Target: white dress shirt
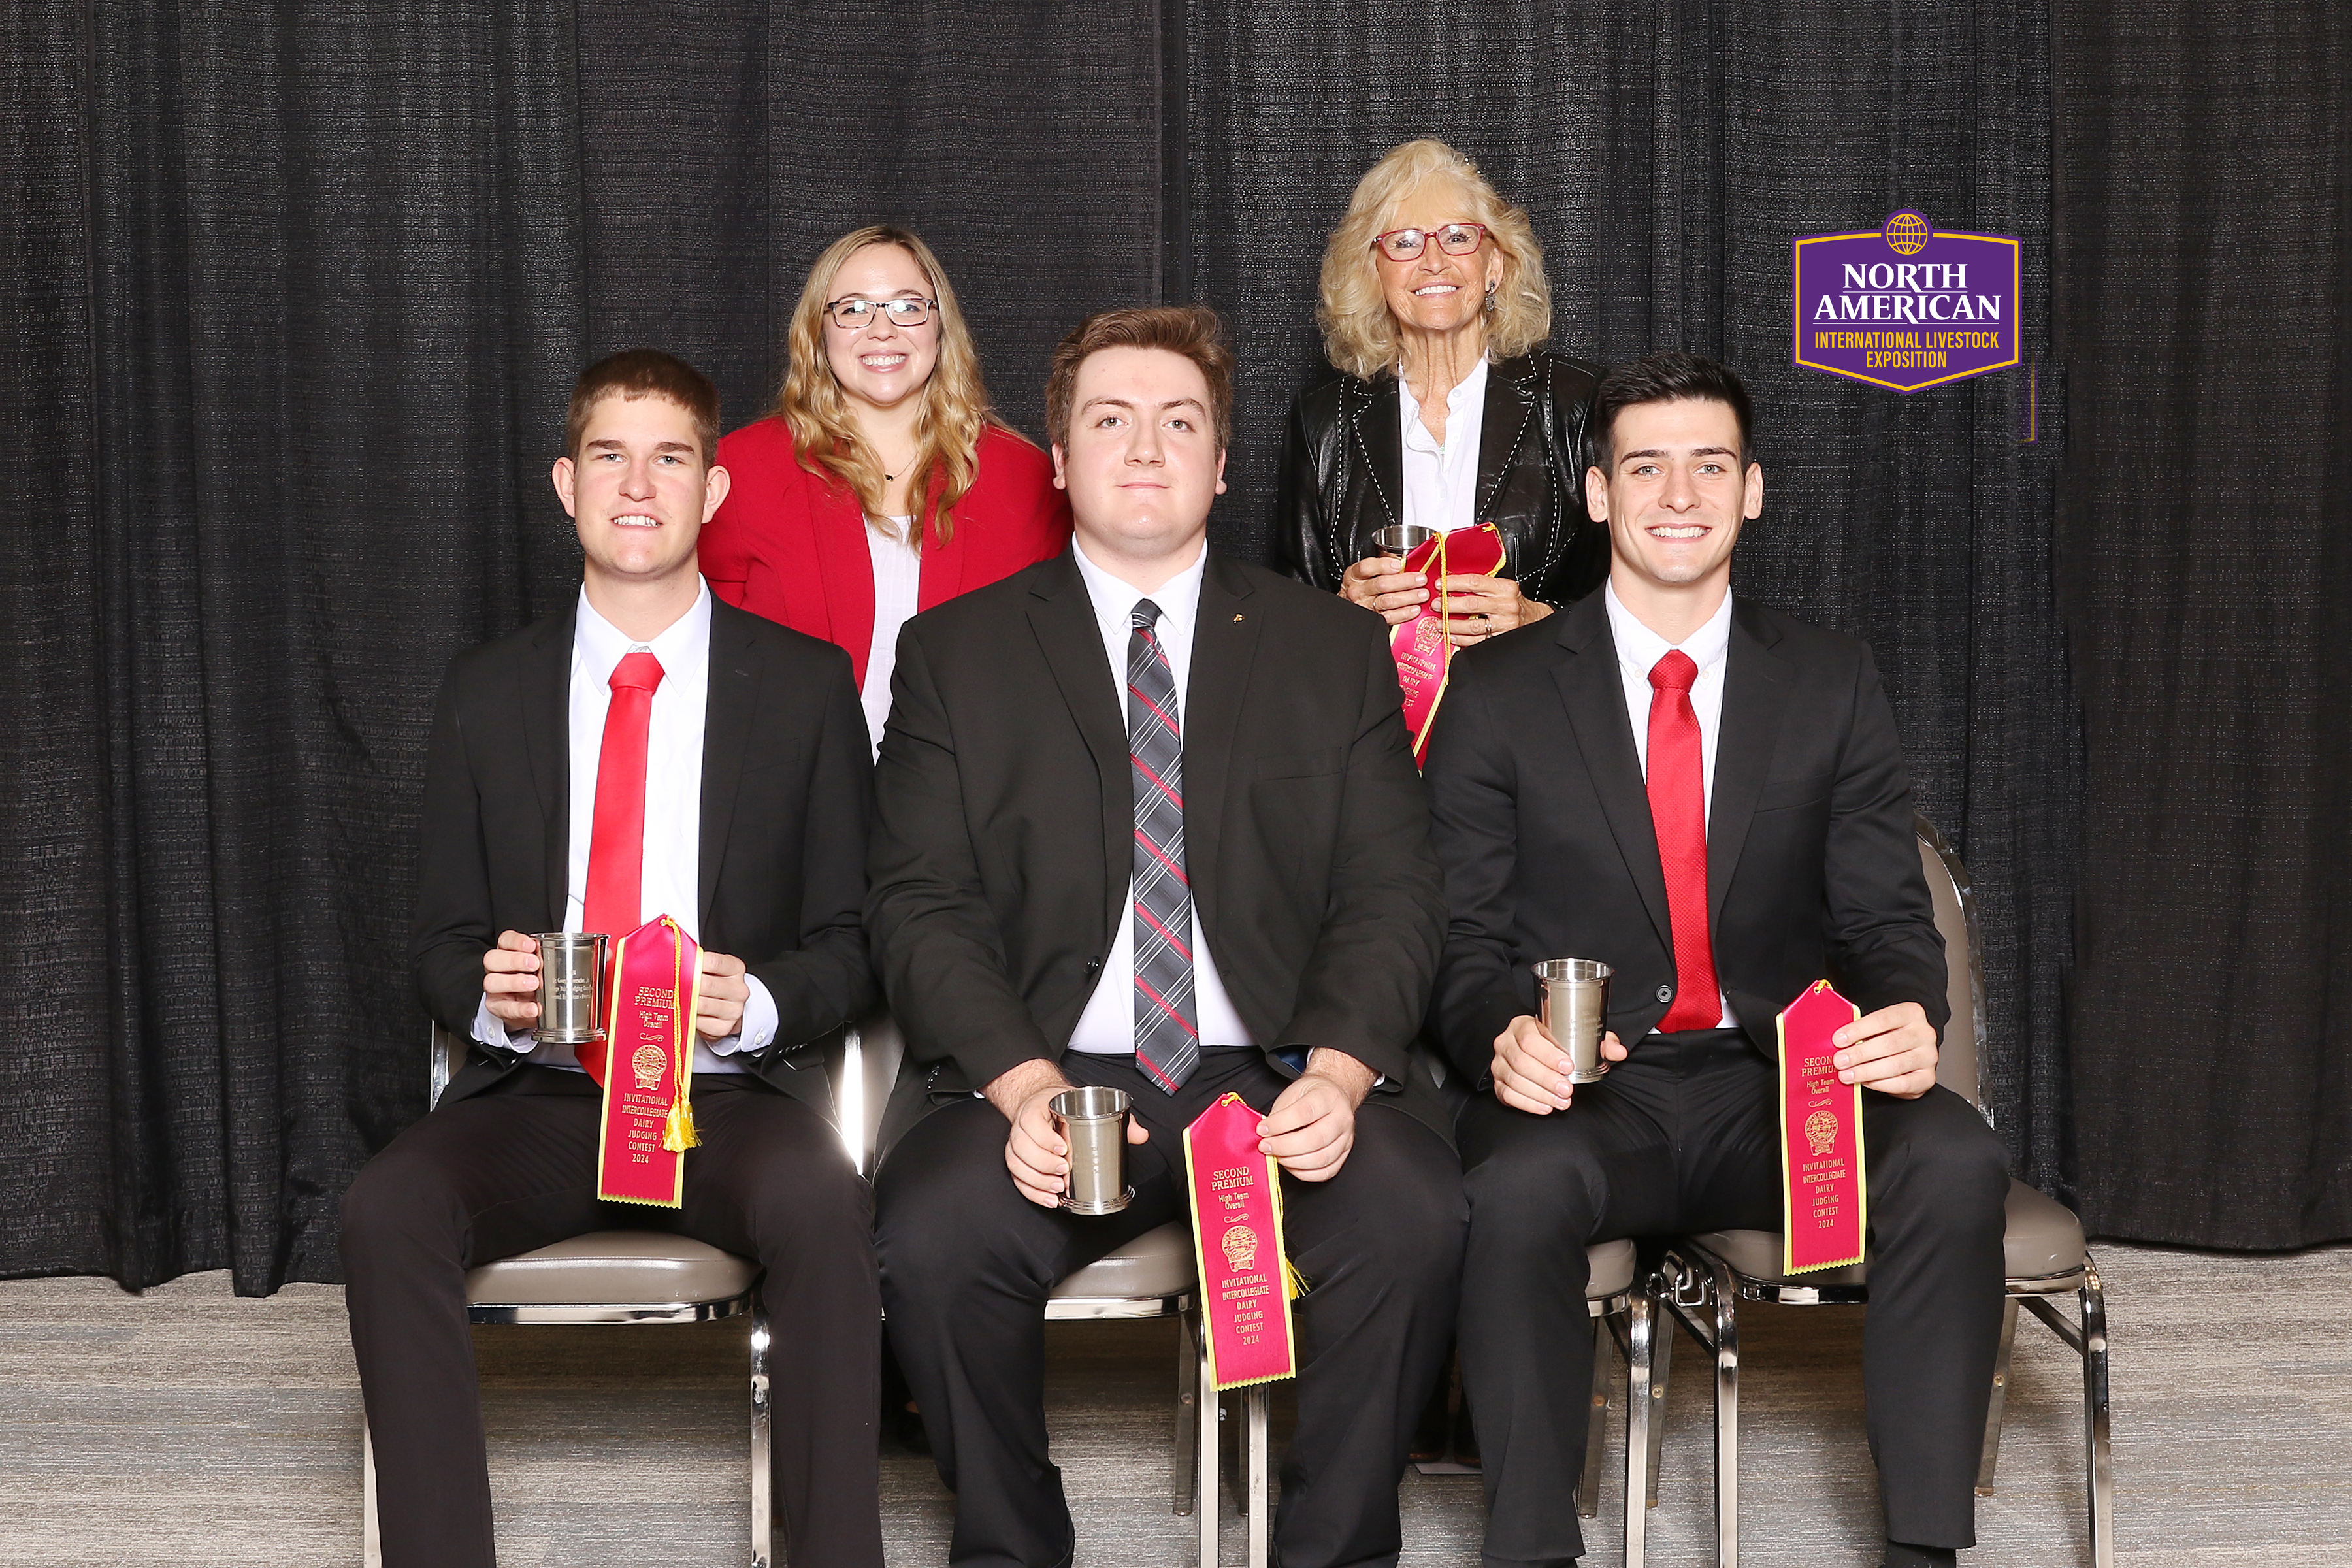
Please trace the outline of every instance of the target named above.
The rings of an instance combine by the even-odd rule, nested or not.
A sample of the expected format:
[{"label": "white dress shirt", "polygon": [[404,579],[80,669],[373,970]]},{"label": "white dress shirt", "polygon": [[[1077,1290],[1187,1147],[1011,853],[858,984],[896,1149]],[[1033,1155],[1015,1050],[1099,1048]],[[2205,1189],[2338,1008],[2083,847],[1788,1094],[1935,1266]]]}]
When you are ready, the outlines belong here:
[{"label": "white dress shirt", "polygon": [[1484,354],[1467,376],[1447,395],[1446,439],[1441,446],[1420,418],[1422,406],[1401,375],[1399,381],[1402,444],[1402,524],[1426,526],[1444,533],[1475,524],[1477,478],[1488,363]]},{"label": "white dress shirt", "polygon": [[[1703,808],[1711,811],[1732,609],[1729,592],[1715,614],[1680,645],[1670,644],[1643,623],[1621,603],[1612,582],[1604,589],[1604,599],[1620,664],[1620,672],[1638,762],[1646,779],[1649,718],[1654,691],[1648,676],[1660,658],[1678,647],[1698,668],[1689,696],[1700,731],[1703,771]],[[1718,1028],[1738,1026],[1727,995],[1722,998]]]},{"label": "white dress shirt", "polygon": [[870,743],[877,754],[888,713],[898,638],[904,623],[918,612],[921,559],[915,541],[913,516],[894,516],[882,520],[893,525],[893,532],[887,535],[869,524],[866,529],[874,581],[874,621],[861,698],[868,727]]},{"label": "white dress shirt", "polygon": [[[1162,611],[1155,631],[1171,664],[1181,728],[1187,709],[1190,658],[1207,553],[1205,543],[1194,563],[1150,594],[1139,591],[1092,563],[1082,545],[1074,545],[1074,556],[1096,612],[1122,716],[1126,712],[1125,679],[1134,605],[1148,597]],[[1087,1053],[1131,1055],[1135,1052],[1133,937],[1134,917],[1131,882],[1119,923],[1097,984],[1068,1042],[1068,1048]],[[1196,903],[1189,940],[1194,958],[1194,1020],[1202,1049],[1247,1047],[1254,1044],[1223,984],[1213,957],[1202,934]]]},{"label": "white dress shirt", "polygon": [[[591,606],[583,587],[578,605],[569,679],[569,825],[564,931],[582,931],[598,767],[613,671],[625,655],[638,650],[651,651],[665,672],[652,700],[648,732],[639,921],[667,913],[698,942],[700,795],[712,600],[706,583],[690,609],[648,644],[634,642]],[[772,998],[761,980],[747,975],[750,992],[740,1033],[714,1042],[697,1037],[694,1071],[741,1072],[741,1064],[726,1059],[740,1050],[760,1050],[773,1039],[780,1019]],[[512,1050],[539,1064],[580,1070],[572,1047],[536,1044],[527,1031],[511,1037],[489,1009],[486,994],[475,1019],[474,1037],[484,1045]]]}]

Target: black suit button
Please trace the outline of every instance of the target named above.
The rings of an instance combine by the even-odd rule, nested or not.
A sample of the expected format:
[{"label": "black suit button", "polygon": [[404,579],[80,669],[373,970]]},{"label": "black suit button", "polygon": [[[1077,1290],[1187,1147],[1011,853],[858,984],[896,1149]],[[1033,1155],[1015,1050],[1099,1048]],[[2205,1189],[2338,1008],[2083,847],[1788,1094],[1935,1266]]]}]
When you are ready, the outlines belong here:
[{"label": "black suit button", "polygon": [[1661,984],[1657,989],[1655,994],[1657,1002],[1667,1003],[1672,1000],[1672,986],[1668,984]]},{"label": "black suit button", "polygon": [[1086,966],[1087,973],[1090,974],[1098,971],[1102,968],[1104,960],[1098,956],[1088,960]]}]

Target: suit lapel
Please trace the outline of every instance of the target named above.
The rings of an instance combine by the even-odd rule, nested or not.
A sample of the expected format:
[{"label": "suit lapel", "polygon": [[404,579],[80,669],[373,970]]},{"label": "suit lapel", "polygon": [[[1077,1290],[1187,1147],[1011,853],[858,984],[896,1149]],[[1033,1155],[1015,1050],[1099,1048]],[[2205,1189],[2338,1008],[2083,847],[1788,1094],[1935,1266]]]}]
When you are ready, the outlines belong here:
[{"label": "suit lapel", "polygon": [[736,795],[758,700],[762,670],[745,614],[714,599],[707,662],[707,685],[698,850],[698,928],[706,942],[711,941],[710,912],[730,828]]},{"label": "suit lapel", "polygon": [[562,929],[568,897],[569,762],[570,675],[577,615],[576,599],[572,607],[541,623],[530,638],[520,677],[526,756],[543,821],[543,879],[549,919],[543,930]]},{"label": "suit lapel", "polygon": [[800,469],[799,474],[809,505],[810,524],[825,610],[827,637],[850,651],[861,679],[872,639],[875,590],[871,555],[863,511],[853,495],[824,479]]},{"label": "suit lapel", "polygon": [[1475,520],[1481,523],[1491,521],[1518,449],[1533,418],[1537,402],[1528,376],[1533,363],[1525,357],[1489,364],[1482,416]]},{"label": "suit lapel", "polygon": [[1212,929],[1222,823],[1227,807],[1234,742],[1263,618],[1248,611],[1252,589],[1243,571],[1213,551],[1209,556],[1200,592],[1183,711],[1183,784],[1187,867],[1203,931]]},{"label": "suit lapel", "polygon": [[1663,873],[1646,789],[1633,742],[1622,677],[1601,595],[1592,595],[1563,613],[1558,640],[1567,654],[1553,674],[1591,779],[1622,858],[1661,942],[1671,947],[1671,923]]},{"label": "suit lapel", "polygon": [[1774,754],[1790,688],[1789,664],[1769,650],[1778,637],[1759,620],[1753,620],[1745,602],[1735,599],[1713,777],[1707,837],[1710,930],[1717,921]]},{"label": "suit lapel", "polygon": [[1402,458],[1401,405],[1395,379],[1390,375],[1370,383],[1367,395],[1352,402],[1350,423],[1388,526],[1402,521]]},{"label": "suit lapel", "polygon": [[1111,671],[1091,597],[1067,550],[1033,584],[1028,609],[1033,632],[1067,709],[1096,763],[1098,777],[1105,877],[1105,932],[1114,929],[1118,892],[1131,878],[1132,794],[1127,731],[1117,691],[1123,676]]}]

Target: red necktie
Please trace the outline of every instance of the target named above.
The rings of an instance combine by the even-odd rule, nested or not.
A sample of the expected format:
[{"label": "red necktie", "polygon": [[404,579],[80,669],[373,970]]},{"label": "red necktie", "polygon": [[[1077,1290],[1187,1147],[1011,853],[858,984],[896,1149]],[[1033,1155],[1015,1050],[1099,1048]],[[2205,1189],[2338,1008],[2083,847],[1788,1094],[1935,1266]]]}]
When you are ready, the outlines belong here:
[{"label": "red necktie", "polygon": [[[610,679],[611,696],[603,732],[598,763],[582,930],[619,938],[641,925],[645,803],[649,724],[654,693],[665,673],[651,651],[629,652],[618,662]],[[606,1046],[598,1042],[577,1047],[577,1059],[597,1083],[603,1084]]]},{"label": "red necktie", "polygon": [[1677,985],[1673,1004],[1656,1028],[1667,1032],[1717,1027],[1722,1016],[1719,984],[1713,962],[1708,921],[1707,858],[1702,740],[1689,693],[1698,673],[1696,663],[1681,650],[1668,650],[1647,677],[1654,690],[1648,721],[1646,785],[1666,889]]}]

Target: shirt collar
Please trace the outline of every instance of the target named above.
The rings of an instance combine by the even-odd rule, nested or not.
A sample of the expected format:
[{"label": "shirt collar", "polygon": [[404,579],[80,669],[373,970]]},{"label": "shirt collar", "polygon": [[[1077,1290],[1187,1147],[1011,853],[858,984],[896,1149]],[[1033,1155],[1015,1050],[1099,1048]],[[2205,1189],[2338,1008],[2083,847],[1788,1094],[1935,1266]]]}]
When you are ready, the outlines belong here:
[{"label": "shirt collar", "polygon": [[574,648],[583,673],[601,684],[608,683],[614,668],[625,654],[640,646],[649,648],[664,669],[664,681],[697,675],[707,659],[712,615],[711,597],[707,582],[699,582],[697,598],[689,609],[647,644],[634,642],[593,607],[583,586],[577,606]]},{"label": "shirt collar", "polygon": [[1072,552],[1100,623],[1124,631],[1130,626],[1132,607],[1139,601],[1148,598],[1160,607],[1167,634],[1189,636],[1197,610],[1197,604],[1209,552],[1205,540],[1194,562],[1150,594],[1144,594],[1095,563],[1078,541],[1073,538]]},{"label": "shirt collar", "polygon": [[1680,645],[1671,645],[1643,624],[1622,603],[1612,581],[1604,588],[1605,605],[1620,661],[1643,678],[1664,654],[1678,646],[1702,671],[1725,657],[1727,651],[1733,596],[1727,590],[1717,612]]}]

